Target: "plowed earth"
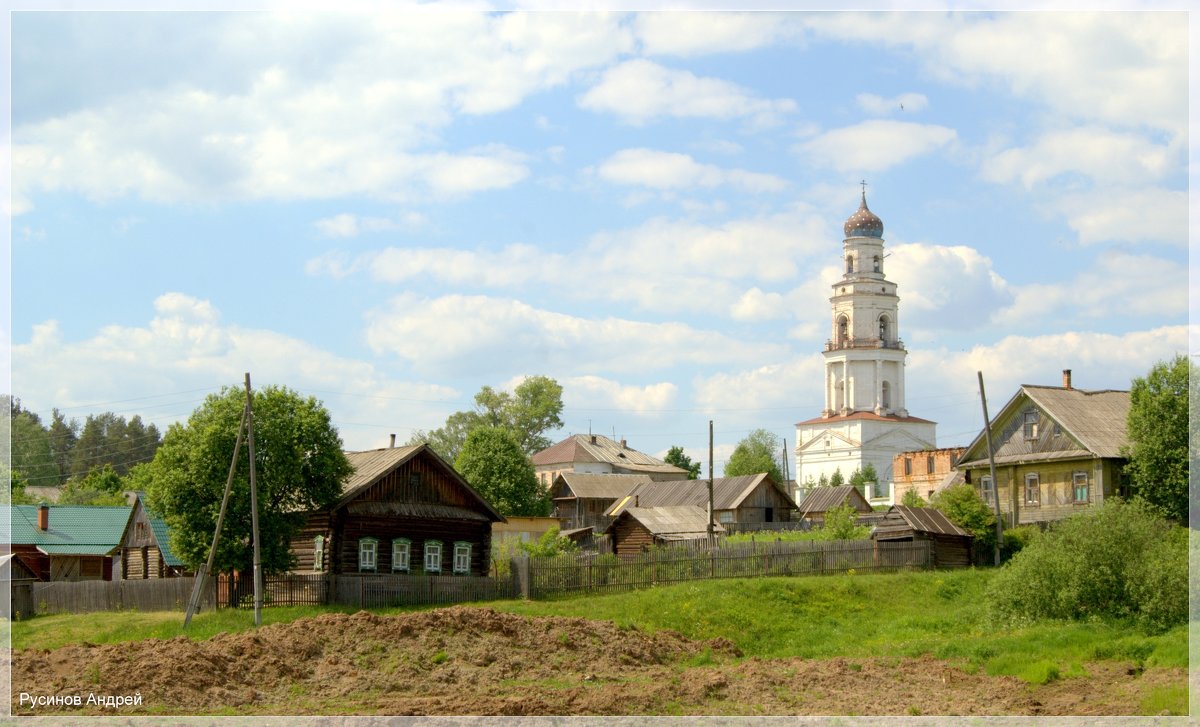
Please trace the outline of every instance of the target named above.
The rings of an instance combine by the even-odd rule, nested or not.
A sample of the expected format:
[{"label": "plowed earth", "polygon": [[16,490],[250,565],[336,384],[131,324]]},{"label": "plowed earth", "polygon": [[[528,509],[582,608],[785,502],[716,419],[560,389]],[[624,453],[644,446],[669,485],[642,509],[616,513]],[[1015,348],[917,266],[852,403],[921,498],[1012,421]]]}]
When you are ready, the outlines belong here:
[{"label": "plowed earth", "polygon": [[20,704],[16,695],[142,695],[142,706],[121,708],[118,713],[196,714],[200,713],[459,715],[631,715],[635,714],[904,715],[1077,715],[1136,714],[1143,695],[1157,687],[1186,683],[1184,670],[1155,669],[1140,674],[1117,662],[1086,663],[1087,676],[1034,687],[1012,677],[971,674],[949,663],[929,658],[743,659],[733,644],[725,640],[695,641],[669,631],[649,633],[579,618],[529,618],[478,608],[456,607],[395,616],[331,614],[195,642],[183,637],[108,645],[74,645],[50,651],[29,649],[13,652],[13,714],[81,713],[114,714],[113,710],[32,708]]}]

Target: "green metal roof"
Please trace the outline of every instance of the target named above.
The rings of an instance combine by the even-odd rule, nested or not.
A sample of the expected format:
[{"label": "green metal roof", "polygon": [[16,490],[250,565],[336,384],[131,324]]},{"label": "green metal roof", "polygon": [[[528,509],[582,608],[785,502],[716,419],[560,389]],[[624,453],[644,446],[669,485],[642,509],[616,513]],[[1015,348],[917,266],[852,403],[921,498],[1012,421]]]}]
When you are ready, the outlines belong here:
[{"label": "green metal roof", "polygon": [[[167,566],[176,567],[185,565],[182,561],[174,555],[169,542],[169,529],[166,523],[147,507],[146,514],[163,560]],[[145,508],[145,501],[141,502]]]},{"label": "green metal roof", "polygon": [[70,505],[49,505],[48,529],[43,531],[38,528],[38,505],[15,505],[7,508],[11,526],[11,543],[21,545],[34,545],[47,554],[77,554],[100,555],[105,554],[119,543],[131,511],[131,507],[97,507]]}]

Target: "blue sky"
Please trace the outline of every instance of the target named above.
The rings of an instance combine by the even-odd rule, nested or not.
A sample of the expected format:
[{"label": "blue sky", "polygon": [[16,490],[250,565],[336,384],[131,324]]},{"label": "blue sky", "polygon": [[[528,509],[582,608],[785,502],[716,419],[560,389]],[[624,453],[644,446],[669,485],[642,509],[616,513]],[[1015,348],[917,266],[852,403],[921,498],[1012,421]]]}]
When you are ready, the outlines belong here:
[{"label": "blue sky", "polygon": [[909,413],[938,422],[938,446],[965,445],[981,428],[975,371],[984,371],[993,412],[1023,383],[1058,384],[1066,367],[1081,388],[1125,388],[1157,361],[1188,351],[1188,18],[1182,13],[486,13],[473,11],[400,13],[16,13],[12,15],[12,391],[32,410],[77,416],[109,409],[166,425],[186,418],[206,395],[251,373],[256,385],[282,384],[325,401],[349,449],[371,448],[439,425],[484,385],[511,387],[529,374],[551,375],[564,385],[564,435],[594,429],[657,455],[676,444],[707,461],[707,421],[715,419],[717,469],[746,432],[765,427],[794,444],[794,424],[822,410],[823,344],[830,334],[829,286],[840,276],[841,224],[857,208],[863,179],[871,209],[884,220],[888,276],[900,286],[899,334],[909,348],[906,395]]}]

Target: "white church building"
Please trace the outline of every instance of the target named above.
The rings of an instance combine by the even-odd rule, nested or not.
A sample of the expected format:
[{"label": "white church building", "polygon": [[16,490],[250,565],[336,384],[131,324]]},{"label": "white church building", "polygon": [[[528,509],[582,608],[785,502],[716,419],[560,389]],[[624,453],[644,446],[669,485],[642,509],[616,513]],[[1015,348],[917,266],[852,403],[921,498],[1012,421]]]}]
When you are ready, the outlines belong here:
[{"label": "white church building", "polygon": [[807,489],[838,471],[848,481],[853,472],[872,464],[878,476],[877,486],[867,492],[869,499],[880,501],[888,498],[893,456],[902,451],[936,449],[936,422],[910,416],[905,405],[905,361],[907,354],[900,336],[897,286],[886,278],[882,220],[868,209],[864,191],[860,207],[845,223],[843,249],[845,273],[833,286],[831,338],[825,344],[824,408],[819,416],[796,424],[796,481],[799,488]]}]

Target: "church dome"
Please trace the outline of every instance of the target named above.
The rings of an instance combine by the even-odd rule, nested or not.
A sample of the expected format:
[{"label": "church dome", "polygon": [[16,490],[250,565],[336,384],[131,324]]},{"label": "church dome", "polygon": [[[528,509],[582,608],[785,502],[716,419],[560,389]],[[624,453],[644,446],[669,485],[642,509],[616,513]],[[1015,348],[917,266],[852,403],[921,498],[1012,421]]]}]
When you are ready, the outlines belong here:
[{"label": "church dome", "polygon": [[855,237],[869,237],[882,238],[883,230],[882,220],[868,209],[864,191],[859,209],[847,219],[844,225],[844,234],[846,238]]}]

